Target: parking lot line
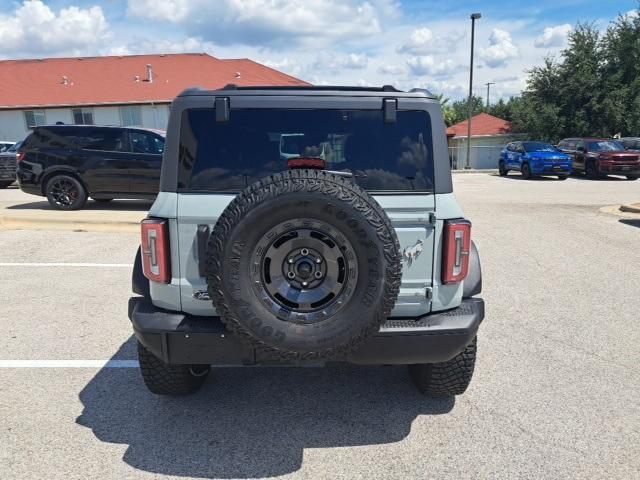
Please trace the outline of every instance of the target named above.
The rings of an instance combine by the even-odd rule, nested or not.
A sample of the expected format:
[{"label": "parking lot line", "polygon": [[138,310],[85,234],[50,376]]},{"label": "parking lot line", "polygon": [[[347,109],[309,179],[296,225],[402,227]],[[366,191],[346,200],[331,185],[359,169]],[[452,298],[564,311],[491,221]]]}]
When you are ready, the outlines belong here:
[{"label": "parking lot line", "polygon": [[0,360],[0,368],[138,368],[139,364],[137,360]]},{"label": "parking lot line", "polygon": [[132,268],[134,264],[110,263],[64,263],[60,262],[48,263],[35,263],[25,262],[21,263],[13,262],[0,262],[0,266],[5,267],[88,267],[95,268],[93,267],[101,268],[99,267],[108,268]]}]

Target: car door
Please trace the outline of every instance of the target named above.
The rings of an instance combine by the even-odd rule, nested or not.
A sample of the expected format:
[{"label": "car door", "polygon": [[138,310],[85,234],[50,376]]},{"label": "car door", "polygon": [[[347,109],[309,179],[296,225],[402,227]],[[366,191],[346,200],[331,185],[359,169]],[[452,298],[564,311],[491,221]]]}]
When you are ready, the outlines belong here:
[{"label": "car door", "polygon": [[120,194],[129,192],[130,185],[128,155],[124,148],[125,137],[123,129],[115,128],[96,127],[85,129],[77,136],[78,148],[76,155],[79,160],[79,169],[82,173],[83,179],[86,183],[90,194]]},{"label": "car door", "polygon": [[130,173],[131,191],[133,194],[155,196],[159,190],[160,173],[162,162],[162,156],[164,148],[164,138],[153,132],[138,130],[129,130],[127,133],[128,140],[127,144],[131,159]]},{"label": "car door", "polygon": [[522,158],[524,151],[522,144],[522,143],[519,142],[514,144],[513,158],[512,163],[513,161],[513,166],[512,168],[516,170],[521,170]]}]

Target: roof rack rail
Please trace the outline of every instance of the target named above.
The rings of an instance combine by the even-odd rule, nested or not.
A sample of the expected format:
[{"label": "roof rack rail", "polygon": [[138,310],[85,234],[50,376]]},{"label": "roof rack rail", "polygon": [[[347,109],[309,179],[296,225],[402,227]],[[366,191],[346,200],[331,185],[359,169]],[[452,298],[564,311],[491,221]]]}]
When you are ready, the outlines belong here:
[{"label": "roof rack rail", "polygon": [[239,86],[235,84],[228,84],[219,90],[292,90],[325,91],[369,91],[392,92],[403,92],[390,85],[385,85],[381,87],[344,86],[332,86],[324,85],[320,86],[306,85],[276,86]]}]

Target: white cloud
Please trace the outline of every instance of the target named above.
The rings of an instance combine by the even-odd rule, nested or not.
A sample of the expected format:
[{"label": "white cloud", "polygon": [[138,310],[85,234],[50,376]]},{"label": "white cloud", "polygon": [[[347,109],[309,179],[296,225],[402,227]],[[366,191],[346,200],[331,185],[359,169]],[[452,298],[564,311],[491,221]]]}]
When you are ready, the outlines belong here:
[{"label": "white cloud", "polygon": [[458,42],[466,35],[462,32],[458,31],[453,31],[448,34],[443,36],[435,35],[432,30],[426,27],[422,27],[414,30],[411,34],[408,40],[397,47],[397,52],[415,55],[424,55],[449,49],[453,49]]},{"label": "white cloud", "polygon": [[519,49],[513,42],[510,33],[502,29],[494,28],[489,38],[489,47],[481,49],[479,54],[480,58],[484,60],[487,66],[494,68],[505,66],[509,61],[519,57]]},{"label": "white cloud", "polygon": [[407,69],[405,66],[396,64],[388,64],[380,66],[377,70],[378,73],[388,75],[402,75],[407,73]]},{"label": "white cloud", "polygon": [[567,39],[568,34],[572,31],[572,27],[569,23],[557,26],[545,28],[543,34],[535,39],[534,43],[534,47],[541,48],[560,47],[564,45]]},{"label": "white cloud", "polygon": [[191,36],[196,36],[221,44],[237,44],[261,46],[276,45],[292,46],[301,43],[317,45],[340,41],[348,41],[377,34],[382,31],[381,18],[387,18],[392,11],[397,11],[399,6],[392,0],[379,0],[372,2],[357,0],[249,0],[128,0],[128,13],[131,17],[167,21],[178,24]]},{"label": "white cloud", "polygon": [[110,48],[105,53],[109,55],[127,55],[165,53],[189,53],[210,52],[215,50],[215,46],[211,44],[192,37],[188,37],[181,40],[152,39],[144,38],[136,38],[124,45],[117,45]]},{"label": "white cloud", "polygon": [[418,76],[428,75],[435,76],[441,76],[450,75],[456,72],[460,67],[458,66],[450,59],[438,61],[431,55],[421,56],[410,57],[406,62],[411,73]]},{"label": "white cloud", "polygon": [[362,69],[367,67],[368,63],[368,58],[366,54],[351,53],[347,55],[341,56],[323,52],[317,56],[316,61],[311,66],[312,69],[324,72],[338,72],[343,69]]},{"label": "white cloud", "polygon": [[91,51],[111,38],[110,29],[100,6],[94,6],[84,9],[73,6],[61,9],[57,14],[40,0],[26,0],[9,15],[0,15],[0,46],[2,53],[27,54],[78,54]]}]

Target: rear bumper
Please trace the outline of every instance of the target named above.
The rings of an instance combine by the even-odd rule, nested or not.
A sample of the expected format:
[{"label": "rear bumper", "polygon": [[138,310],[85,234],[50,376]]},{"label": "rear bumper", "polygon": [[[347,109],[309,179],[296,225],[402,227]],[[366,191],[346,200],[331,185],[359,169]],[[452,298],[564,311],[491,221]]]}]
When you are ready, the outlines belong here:
[{"label": "rear bumper", "polygon": [[[132,297],[129,301],[129,315],[136,337],[149,350],[166,363],[180,364],[248,365],[282,363],[276,359],[267,357],[241,342],[228,332],[218,317],[199,317],[160,309],[143,297]],[[463,350],[473,339],[484,316],[484,301],[479,298],[464,299],[459,308],[440,313],[435,313],[416,320],[388,320],[375,335],[356,351],[341,360],[357,364],[408,364],[441,362],[451,359]]]},{"label": "rear bumper", "polygon": [[29,194],[43,196],[42,189],[38,179],[37,175],[29,170],[22,168],[19,166],[17,170],[17,177],[20,188],[24,192]]}]

